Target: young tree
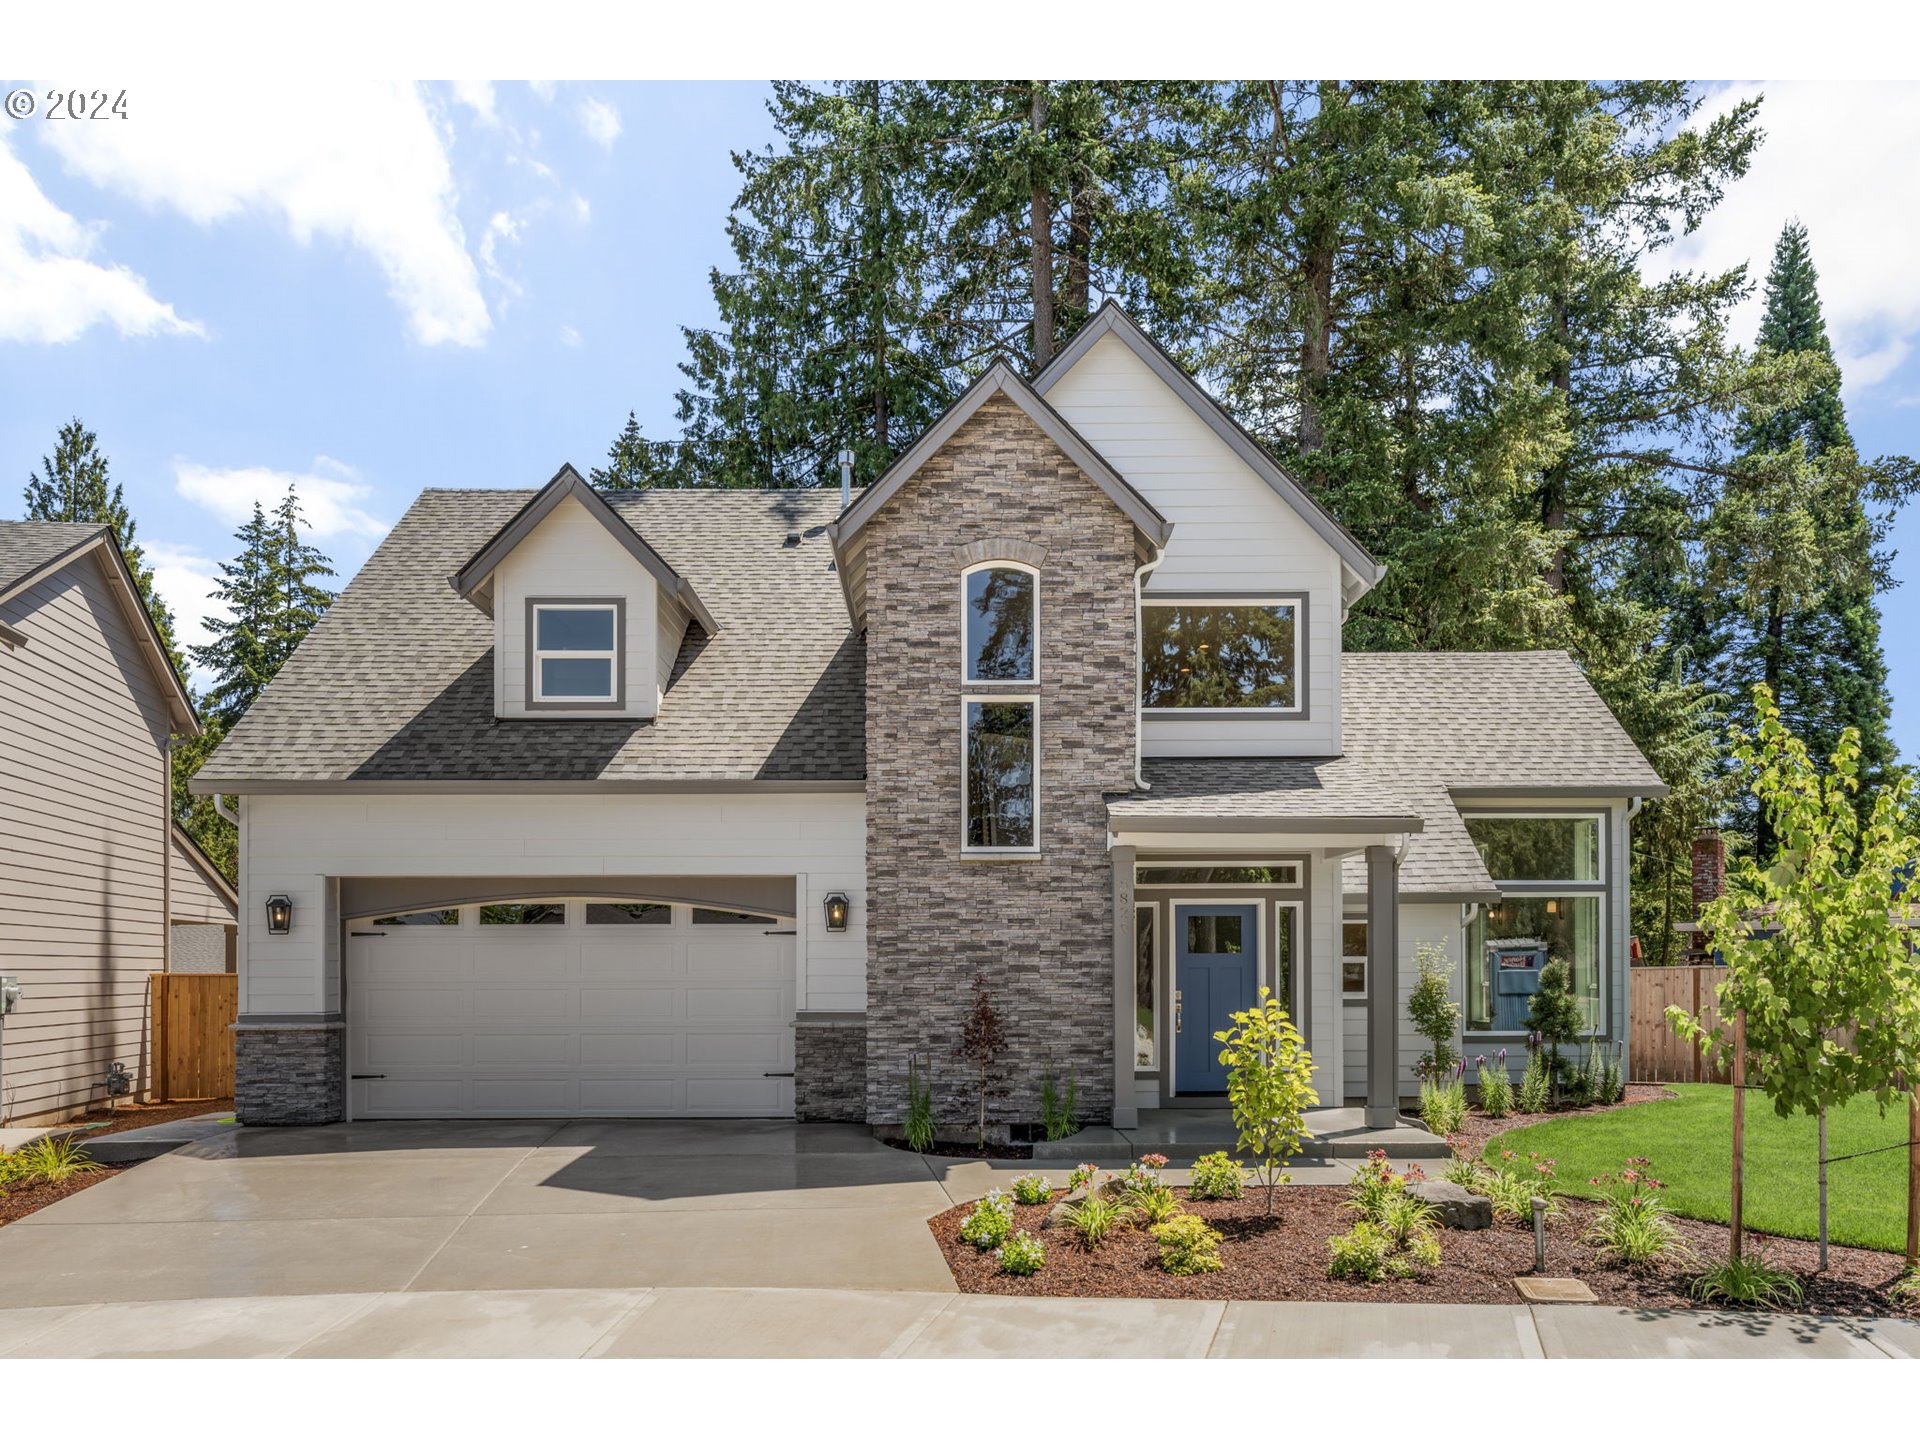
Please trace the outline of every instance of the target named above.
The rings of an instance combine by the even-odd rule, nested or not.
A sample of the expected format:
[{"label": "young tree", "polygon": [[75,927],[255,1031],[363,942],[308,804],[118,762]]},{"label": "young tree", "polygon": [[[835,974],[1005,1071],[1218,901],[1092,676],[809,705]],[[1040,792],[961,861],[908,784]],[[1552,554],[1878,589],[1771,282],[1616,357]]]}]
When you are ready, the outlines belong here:
[{"label": "young tree", "polygon": [[[1848,727],[1824,770],[1787,726],[1775,700],[1763,685],[1751,697],[1757,729],[1734,735],[1733,753],[1779,843],[1768,861],[1743,855],[1731,870],[1726,893],[1706,908],[1701,919],[1728,966],[1718,992],[1718,1013],[1728,1021],[1709,1030],[1679,1006],[1666,1012],[1676,1031],[1706,1049],[1726,1050],[1734,1017],[1744,1024],[1750,1081],[1770,1097],[1779,1116],[1819,1116],[1834,1105],[1869,1096],[1882,1107],[1919,1103],[1907,1092],[1920,1072],[1920,965],[1915,964],[1905,906],[1896,906],[1895,885],[1920,859],[1920,831],[1910,777],[1903,773],[1873,794],[1864,824],[1856,807],[1861,759],[1859,736]],[[1821,1126],[1821,1242],[1825,1247],[1825,1134]]]},{"label": "young tree", "polygon": [[110,480],[108,458],[98,449],[96,436],[77,418],[60,427],[54,455],[42,459],[40,470],[30,475],[25,488],[26,519],[105,525],[112,529],[142,599],[154,622],[177,673],[184,675],[185,665],[174,638],[172,613],[155,588],[154,575],[135,539],[136,524],[124,500],[123,486]]},{"label": "young tree", "polygon": [[1565,958],[1553,958],[1541,970],[1536,991],[1530,1000],[1527,1021],[1529,1029],[1538,1034],[1546,1048],[1549,1073],[1556,1088],[1560,1085],[1563,1067],[1560,1045],[1575,1043],[1584,1027],[1580,1005],[1572,990],[1572,969]]},{"label": "young tree", "polygon": [[1267,1192],[1267,1215],[1272,1216],[1277,1187],[1286,1180],[1282,1173],[1288,1158],[1304,1149],[1305,1111],[1317,1101],[1312,1084],[1313,1059],[1298,1031],[1267,987],[1260,987],[1257,1007],[1232,1014],[1234,1028],[1213,1034],[1223,1045],[1219,1062],[1229,1067],[1228,1094],[1238,1134],[1238,1147],[1252,1155]]},{"label": "young tree", "polygon": [[966,1063],[973,1075],[977,1109],[977,1144],[983,1151],[986,1146],[987,1111],[991,1095],[998,1090],[1001,1080],[996,1068],[1008,1049],[1008,1042],[1003,1022],[991,999],[985,976],[976,974],[972,982],[973,1004],[956,1045],[956,1054]]},{"label": "young tree", "polygon": [[1416,1062],[1416,1073],[1423,1079],[1438,1079],[1453,1068],[1458,1057],[1455,1047],[1460,1033],[1461,1006],[1452,998],[1452,980],[1455,968],[1443,944],[1421,943],[1415,950],[1416,980],[1408,999],[1408,1013],[1414,1029],[1431,1047]]}]

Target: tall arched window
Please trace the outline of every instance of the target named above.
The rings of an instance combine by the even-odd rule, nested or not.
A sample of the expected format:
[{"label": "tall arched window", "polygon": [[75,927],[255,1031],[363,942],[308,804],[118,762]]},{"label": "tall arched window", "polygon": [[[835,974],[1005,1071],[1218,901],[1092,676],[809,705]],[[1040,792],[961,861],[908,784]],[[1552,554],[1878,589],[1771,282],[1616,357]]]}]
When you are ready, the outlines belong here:
[{"label": "tall arched window", "polygon": [[963,851],[988,854],[1031,853],[1039,849],[1037,713],[1039,578],[1033,567],[1004,560],[974,566],[963,572],[961,590],[963,777]]}]

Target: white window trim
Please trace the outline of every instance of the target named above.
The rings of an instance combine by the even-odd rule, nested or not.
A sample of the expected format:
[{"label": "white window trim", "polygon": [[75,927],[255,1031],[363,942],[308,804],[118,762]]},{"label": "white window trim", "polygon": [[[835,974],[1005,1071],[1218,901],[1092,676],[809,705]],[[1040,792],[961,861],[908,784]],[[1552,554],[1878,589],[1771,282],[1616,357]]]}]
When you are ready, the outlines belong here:
[{"label": "white window trim", "polygon": [[[1035,694],[963,693],[960,703],[960,828],[961,853],[963,858],[1030,858],[1039,854],[1042,821],[1041,802],[1041,721],[1039,697]],[[1032,738],[1033,844],[1025,847],[974,847],[967,842],[970,825],[968,770],[969,766],[967,708],[973,704],[1024,704],[1032,710]]]},{"label": "white window trim", "polygon": [[[1164,1014],[1166,1007],[1159,992],[1164,986],[1157,985],[1152,1037],[1153,1053],[1151,1060],[1143,1066],[1136,1057],[1134,1067],[1135,1077],[1156,1075],[1164,1069]],[[1156,901],[1135,901],[1135,942],[1137,948],[1138,916],[1142,910],[1152,913],[1153,941],[1152,971],[1157,982],[1162,974],[1162,957],[1161,950],[1165,927],[1161,923],[1161,903]],[[1137,960],[1136,956],[1131,1015],[1133,1022],[1129,1029],[1128,1044],[1132,1045],[1137,1038],[1135,1033],[1139,1004]]]},{"label": "white window trim", "polygon": [[[621,606],[611,601],[569,601],[535,600],[530,605],[530,631],[527,640],[532,661],[533,690],[531,698],[536,703],[552,706],[619,704],[620,700],[620,656],[623,643]],[[612,646],[606,649],[584,650],[545,649],[538,644],[540,616],[544,611],[590,611],[607,613],[612,622]],[[572,694],[550,696],[545,692],[543,662],[547,659],[583,659],[606,660],[608,667],[608,687],[605,693],[589,695]]]},{"label": "white window trim", "polygon": [[[1611,1035],[1610,990],[1614,961],[1610,946],[1613,901],[1612,812],[1598,808],[1514,809],[1514,808],[1461,809],[1463,823],[1478,819],[1570,819],[1595,821],[1598,841],[1598,880],[1492,880],[1503,897],[1542,899],[1599,897],[1597,939],[1598,958],[1598,1000],[1604,1023],[1593,1033],[1604,1036]],[[1527,1035],[1527,1030],[1471,1029],[1463,1012],[1462,1040],[1506,1040]],[[1473,922],[1464,927],[1462,950],[1469,963],[1478,963],[1479,957],[1467,954],[1467,937]],[[1466,975],[1462,974],[1462,998],[1464,1003]]]},{"label": "white window trim", "polygon": [[[1270,954],[1267,942],[1268,907],[1243,895],[1215,894],[1211,895],[1181,895],[1168,901],[1168,932],[1165,940],[1168,1005],[1173,1005],[1178,991],[1178,958],[1181,908],[1228,906],[1252,909],[1254,916],[1255,989],[1274,987],[1276,956]],[[1165,1058],[1163,1068],[1169,1097],[1183,1093],[1178,1088],[1178,1054]]]},{"label": "white window trim", "polygon": [[[1304,664],[1304,633],[1308,598],[1303,594],[1240,596],[1224,594],[1219,596],[1142,596],[1142,607],[1232,608],[1237,607],[1273,608],[1285,605],[1294,611],[1294,638],[1292,660],[1295,679],[1295,703],[1289,707],[1249,706],[1209,707],[1140,706],[1143,717],[1158,719],[1233,717],[1298,717],[1306,713],[1308,682]],[[1144,666],[1142,662],[1140,674],[1136,675],[1136,694],[1144,687]]]},{"label": "white window trim", "polygon": [[[1334,978],[1337,992],[1343,1002],[1357,1002],[1366,1000],[1370,996],[1371,982],[1371,928],[1369,916],[1364,915],[1343,915],[1340,922],[1342,929],[1336,940],[1336,950],[1335,959],[1337,967]],[[1346,955],[1344,949],[1344,927],[1349,924],[1359,924],[1367,927],[1369,935],[1369,953],[1359,958]],[[1360,991],[1347,991],[1344,987],[1345,964],[1356,959],[1361,960],[1363,968],[1363,985]]]},{"label": "white window trim", "polygon": [[[1001,559],[982,562],[966,567],[961,573],[959,584],[960,604],[960,680],[964,687],[998,689],[1026,687],[1031,688],[1039,685],[1041,666],[1041,575],[1037,567],[1017,561]],[[968,580],[974,573],[1003,569],[1026,573],[1033,578],[1033,630],[1031,650],[1032,671],[1029,677],[1017,679],[983,679],[971,677],[966,673],[972,657],[968,634],[971,611],[968,596]]]},{"label": "white window trim", "polygon": [[[1299,860],[1240,859],[1207,857],[1188,860],[1165,858],[1135,862],[1135,884],[1152,889],[1166,889],[1195,884],[1204,884],[1216,889],[1305,889],[1304,862]],[[1213,881],[1199,882],[1149,882],[1141,878],[1143,871],[1171,868],[1262,868],[1275,869],[1290,868],[1296,877],[1290,881],[1232,882]]]}]

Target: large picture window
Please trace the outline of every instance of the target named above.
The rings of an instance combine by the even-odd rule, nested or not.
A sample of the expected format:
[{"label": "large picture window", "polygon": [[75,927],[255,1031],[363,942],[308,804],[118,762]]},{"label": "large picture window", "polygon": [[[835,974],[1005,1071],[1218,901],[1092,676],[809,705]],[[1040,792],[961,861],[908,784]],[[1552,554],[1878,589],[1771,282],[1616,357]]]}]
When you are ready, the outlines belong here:
[{"label": "large picture window", "polygon": [[1036,700],[1030,699],[969,699],[964,702],[964,846],[969,851],[1019,852],[1037,850]]},{"label": "large picture window", "polygon": [[1468,815],[1465,825],[1503,899],[1478,913],[1469,931],[1465,1027],[1469,1031],[1522,1034],[1528,1030],[1527,1016],[1542,968],[1555,959],[1567,961],[1585,1029],[1604,1030],[1605,904],[1607,896],[1603,825],[1598,815],[1568,816]]},{"label": "large picture window", "polygon": [[1003,564],[970,569],[964,576],[964,679],[969,683],[996,684],[1034,683],[1036,675],[1037,576],[1029,569]]},{"label": "large picture window", "polygon": [[613,603],[537,602],[530,605],[530,658],[532,702],[551,705],[619,704],[619,606]]},{"label": "large picture window", "polygon": [[1298,712],[1301,708],[1299,602],[1239,602],[1149,601],[1142,608],[1141,704],[1150,709]]}]

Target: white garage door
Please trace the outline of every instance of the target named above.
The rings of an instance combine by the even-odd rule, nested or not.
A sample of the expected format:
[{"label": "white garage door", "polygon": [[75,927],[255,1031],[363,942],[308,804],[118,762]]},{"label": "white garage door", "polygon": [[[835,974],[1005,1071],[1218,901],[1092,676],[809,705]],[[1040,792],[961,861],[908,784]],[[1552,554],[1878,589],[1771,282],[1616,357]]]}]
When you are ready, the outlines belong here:
[{"label": "white garage door", "polygon": [[783,1117],[793,1115],[794,940],[768,933],[792,924],[683,907],[568,904],[483,907],[403,917],[406,922],[349,925],[346,1003],[352,1118],[740,1116]]}]

